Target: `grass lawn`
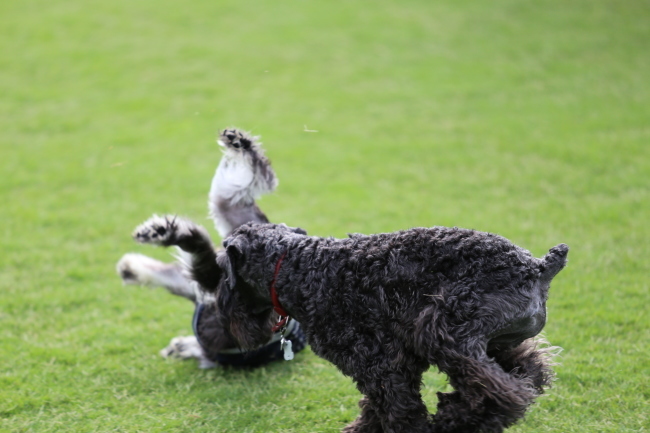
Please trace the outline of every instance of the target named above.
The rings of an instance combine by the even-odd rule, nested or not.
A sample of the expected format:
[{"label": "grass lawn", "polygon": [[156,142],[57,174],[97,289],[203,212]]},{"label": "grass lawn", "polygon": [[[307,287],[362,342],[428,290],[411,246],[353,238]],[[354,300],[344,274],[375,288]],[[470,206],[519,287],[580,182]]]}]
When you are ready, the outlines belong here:
[{"label": "grass lawn", "polygon": [[[173,336],[190,334],[191,304],[162,292],[122,286],[113,267],[124,252],[137,251],[167,260],[169,252],[133,244],[129,232],[153,213],[178,213],[208,225],[206,203],[209,183],[220,156],[215,140],[218,128],[235,125],[261,135],[280,180],[279,190],[259,203],[273,221],[302,227],[315,235],[344,237],[347,232],[375,233],[417,226],[448,225],[499,233],[540,256],[560,241],[570,244],[569,265],[555,280],[548,305],[547,339],[564,348],[556,385],[511,432],[641,432],[650,430],[650,268],[650,2],[638,0],[445,1],[304,1],[198,0],[183,3],[167,1],[21,0],[0,3],[0,432],[336,432],[358,415],[356,387],[330,364],[307,351],[292,361],[249,372],[198,369],[193,362],[167,361],[157,355]],[[435,411],[435,391],[448,389],[446,378],[431,370],[425,377],[424,400]]]}]

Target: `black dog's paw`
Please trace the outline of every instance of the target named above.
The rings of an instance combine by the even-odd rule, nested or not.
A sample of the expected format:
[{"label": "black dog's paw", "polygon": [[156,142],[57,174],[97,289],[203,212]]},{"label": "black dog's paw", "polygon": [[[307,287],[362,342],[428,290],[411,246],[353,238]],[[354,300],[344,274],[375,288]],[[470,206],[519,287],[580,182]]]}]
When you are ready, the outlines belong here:
[{"label": "black dog's paw", "polygon": [[227,148],[234,149],[242,149],[246,150],[250,149],[252,145],[255,141],[255,137],[253,137],[249,134],[241,130],[233,128],[229,128],[222,131],[219,136],[219,144]]},{"label": "black dog's paw", "polygon": [[155,215],[137,227],[133,232],[132,236],[137,242],[141,243],[165,246],[173,245],[177,240],[179,236],[180,220],[175,216],[159,216]]}]

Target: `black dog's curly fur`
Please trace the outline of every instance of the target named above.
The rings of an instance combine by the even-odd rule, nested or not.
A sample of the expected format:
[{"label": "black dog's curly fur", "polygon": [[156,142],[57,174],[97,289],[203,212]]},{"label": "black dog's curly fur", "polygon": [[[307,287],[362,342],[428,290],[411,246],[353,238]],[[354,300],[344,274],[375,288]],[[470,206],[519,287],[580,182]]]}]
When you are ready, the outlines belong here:
[{"label": "black dog's curly fur", "polygon": [[[542,329],[546,320],[546,302],[550,281],[565,266],[568,248],[564,243],[552,248],[544,258],[536,259],[527,251],[496,235],[457,228],[419,228],[393,233],[369,236],[353,235],[346,239],[309,237],[283,225],[249,224],[238,228],[224,243],[226,254],[219,256],[216,262],[228,274],[217,295],[220,314],[233,335],[246,347],[255,347],[269,338],[273,314],[269,292],[271,281],[275,279],[281,305],[302,324],[314,352],[335,364],[343,373],[352,377],[363,394],[360,417],[343,431],[349,432],[499,432],[516,422],[552,379],[548,352],[538,349],[533,339]],[[429,416],[420,394],[422,373],[432,364],[447,374],[455,391],[447,394],[439,393],[438,412]],[[275,273],[276,265],[282,256],[281,268]]]}]

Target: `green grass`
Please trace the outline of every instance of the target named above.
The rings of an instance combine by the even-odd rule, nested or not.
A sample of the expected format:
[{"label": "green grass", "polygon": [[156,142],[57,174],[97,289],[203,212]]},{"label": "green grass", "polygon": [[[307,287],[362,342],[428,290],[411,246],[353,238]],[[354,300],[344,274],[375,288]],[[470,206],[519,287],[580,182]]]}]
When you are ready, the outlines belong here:
[{"label": "green grass", "polygon": [[[562,241],[571,245],[570,266],[557,277],[551,293],[546,337],[564,348],[556,386],[512,432],[637,432],[650,430],[648,415],[650,387],[649,249],[650,187],[650,4],[641,0],[443,1],[272,2],[241,0],[179,2],[161,1],[24,0],[0,2],[0,250],[0,432],[335,432],[357,415],[358,394],[350,380],[308,351],[291,362],[250,372],[198,370],[194,363],[162,360],[157,353],[173,336],[190,333],[191,304],[161,292],[121,286],[113,265],[125,251],[140,251],[166,260],[168,253],[132,244],[130,230],[153,213],[179,213],[206,224],[207,188],[220,154],[213,140],[218,129],[232,124],[261,134],[281,181],[279,191],[260,203],[272,220],[305,227],[311,234],[343,236],[348,232],[374,233],[417,226],[452,225],[498,233],[539,255]],[[444,377],[432,372],[426,374],[424,395],[429,408],[435,409],[435,391],[448,387]]]}]

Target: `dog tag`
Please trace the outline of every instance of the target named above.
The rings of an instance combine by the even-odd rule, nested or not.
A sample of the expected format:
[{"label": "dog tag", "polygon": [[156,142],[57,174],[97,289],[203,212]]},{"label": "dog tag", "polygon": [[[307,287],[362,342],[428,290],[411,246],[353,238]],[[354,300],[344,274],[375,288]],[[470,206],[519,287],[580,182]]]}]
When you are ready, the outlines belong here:
[{"label": "dog tag", "polygon": [[283,351],[284,359],[288,361],[293,359],[294,358],[294,354],[292,350],[292,342],[289,340],[284,339],[284,337],[282,337],[281,342],[281,348]]}]

